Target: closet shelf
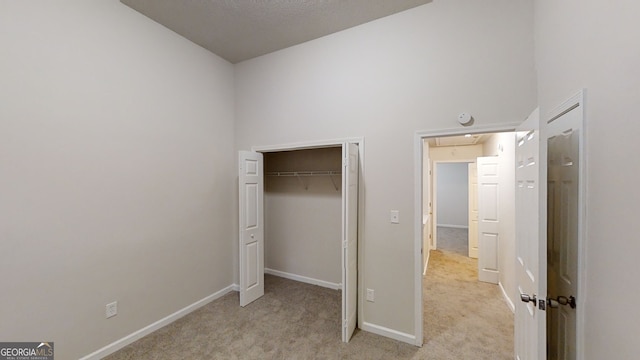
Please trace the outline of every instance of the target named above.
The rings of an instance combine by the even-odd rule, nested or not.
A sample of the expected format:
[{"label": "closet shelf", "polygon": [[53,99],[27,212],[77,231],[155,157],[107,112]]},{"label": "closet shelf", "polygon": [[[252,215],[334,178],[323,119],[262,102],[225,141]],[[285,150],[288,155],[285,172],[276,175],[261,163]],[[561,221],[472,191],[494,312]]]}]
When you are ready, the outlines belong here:
[{"label": "closet shelf", "polygon": [[305,176],[328,176],[341,175],[341,171],[277,171],[275,172],[266,172],[266,176],[280,176],[284,177]]},{"label": "closet shelf", "polygon": [[275,177],[297,177],[306,190],[308,190],[308,186],[306,182],[301,177],[322,176],[329,176],[337,192],[339,188],[338,184],[334,178],[334,176],[341,176],[341,171],[276,171],[274,172],[266,172],[265,175]]}]

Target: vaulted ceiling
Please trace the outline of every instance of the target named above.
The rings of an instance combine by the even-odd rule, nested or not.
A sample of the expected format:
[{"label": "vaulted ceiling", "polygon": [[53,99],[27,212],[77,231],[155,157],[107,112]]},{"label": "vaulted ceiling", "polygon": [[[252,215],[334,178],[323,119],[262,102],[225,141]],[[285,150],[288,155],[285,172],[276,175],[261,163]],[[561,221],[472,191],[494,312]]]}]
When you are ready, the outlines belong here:
[{"label": "vaulted ceiling", "polygon": [[130,7],[232,63],[236,63],[308,41],[380,18],[431,2],[433,0],[120,0]]}]

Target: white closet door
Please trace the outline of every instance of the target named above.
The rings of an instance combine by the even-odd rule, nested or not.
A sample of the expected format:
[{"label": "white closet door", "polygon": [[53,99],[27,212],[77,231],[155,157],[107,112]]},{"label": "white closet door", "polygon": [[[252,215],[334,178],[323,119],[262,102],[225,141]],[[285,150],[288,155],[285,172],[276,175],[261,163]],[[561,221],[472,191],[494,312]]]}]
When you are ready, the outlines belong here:
[{"label": "white closet door", "polygon": [[245,306],[264,295],[264,237],[263,198],[264,194],[263,181],[263,157],[261,153],[239,151],[239,256],[240,278],[240,306]]},{"label": "white closet door", "polygon": [[343,327],[342,336],[343,342],[348,342],[353,334],[356,326],[357,302],[357,263],[358,250],[357,246],[358,228],[358,174],[359,172],[358,145],[349,143],[343,147],[343,253],[342,261],[343,265],[343,282],[342,303]]}]

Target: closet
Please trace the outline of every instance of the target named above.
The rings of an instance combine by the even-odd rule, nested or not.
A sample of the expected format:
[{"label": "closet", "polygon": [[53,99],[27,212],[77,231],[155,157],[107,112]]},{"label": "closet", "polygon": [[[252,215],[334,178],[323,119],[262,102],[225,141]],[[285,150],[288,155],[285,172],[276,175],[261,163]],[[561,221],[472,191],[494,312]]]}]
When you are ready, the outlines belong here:
[{"label": "closet", "polygon": [[264,295],[264,273],[331,288],[342,290],[342,340],[348,343],[357,325],[358,273],[358,231],[359,187],[361,167],[360,141],[346,141],[322,147],[287,149],[255,149],[251,151],[239,151],[239,276],[240,305],[244,307]]},{"label": "closet", "polygon": [[324,148],[264,153],[264,243],[264,261],[265,273],[271,274],[335,289],[339,289],[342,281],[341,255],[342,233],[342,147]]}]

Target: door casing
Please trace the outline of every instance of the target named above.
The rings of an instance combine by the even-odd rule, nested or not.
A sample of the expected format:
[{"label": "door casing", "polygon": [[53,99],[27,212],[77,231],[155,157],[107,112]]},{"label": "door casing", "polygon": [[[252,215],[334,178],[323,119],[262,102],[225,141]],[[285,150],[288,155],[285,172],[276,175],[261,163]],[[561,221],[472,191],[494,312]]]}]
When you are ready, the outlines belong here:
[{"label": "door casing", "polygon": [[[364,160],[365,144],[364,137],[357,137],[355,138],[348,138],[338,139],[275,145],[261,146],[253,146],[250,151],[262,153],[288,151],[312,149],[343,146],[350,143],[358,145],[358,152],[360,171],[360,175],[358,179],[358,209],[358,216],[357,223],[358,229],[357,240],[358,244],[357,257],[358,264],[357,317],[358,328],[363,328],[364,288],[363,273],[362,269],[363,259],[363,247],[361,246],[364,235],[363,217],[364,211],[363,207],[364,191],[363,181],[364,175]],[[342,201],[344,206],[345,200],[343,195]],[[346,284],[342,284],[343,288]],[[346,270],[342,269],[343,273]]]},{"label": "door casing", "polygon": [[417,131],[414,135],[414,272],[414,323],[415,345],[421,347],[423,344],[423,313],[422,278],[423,274],[422,253],[422,246],[423,232],[422,225],[423,221],[422,217],[423,211],[422,205],[423,189],[423,174],[422,170],[423,158],[423,140],[426,138],[485,133],[508,132],[513,132],[521,122],[512,123],[497,124],[482,126],[464,127],[425,131]]}]

